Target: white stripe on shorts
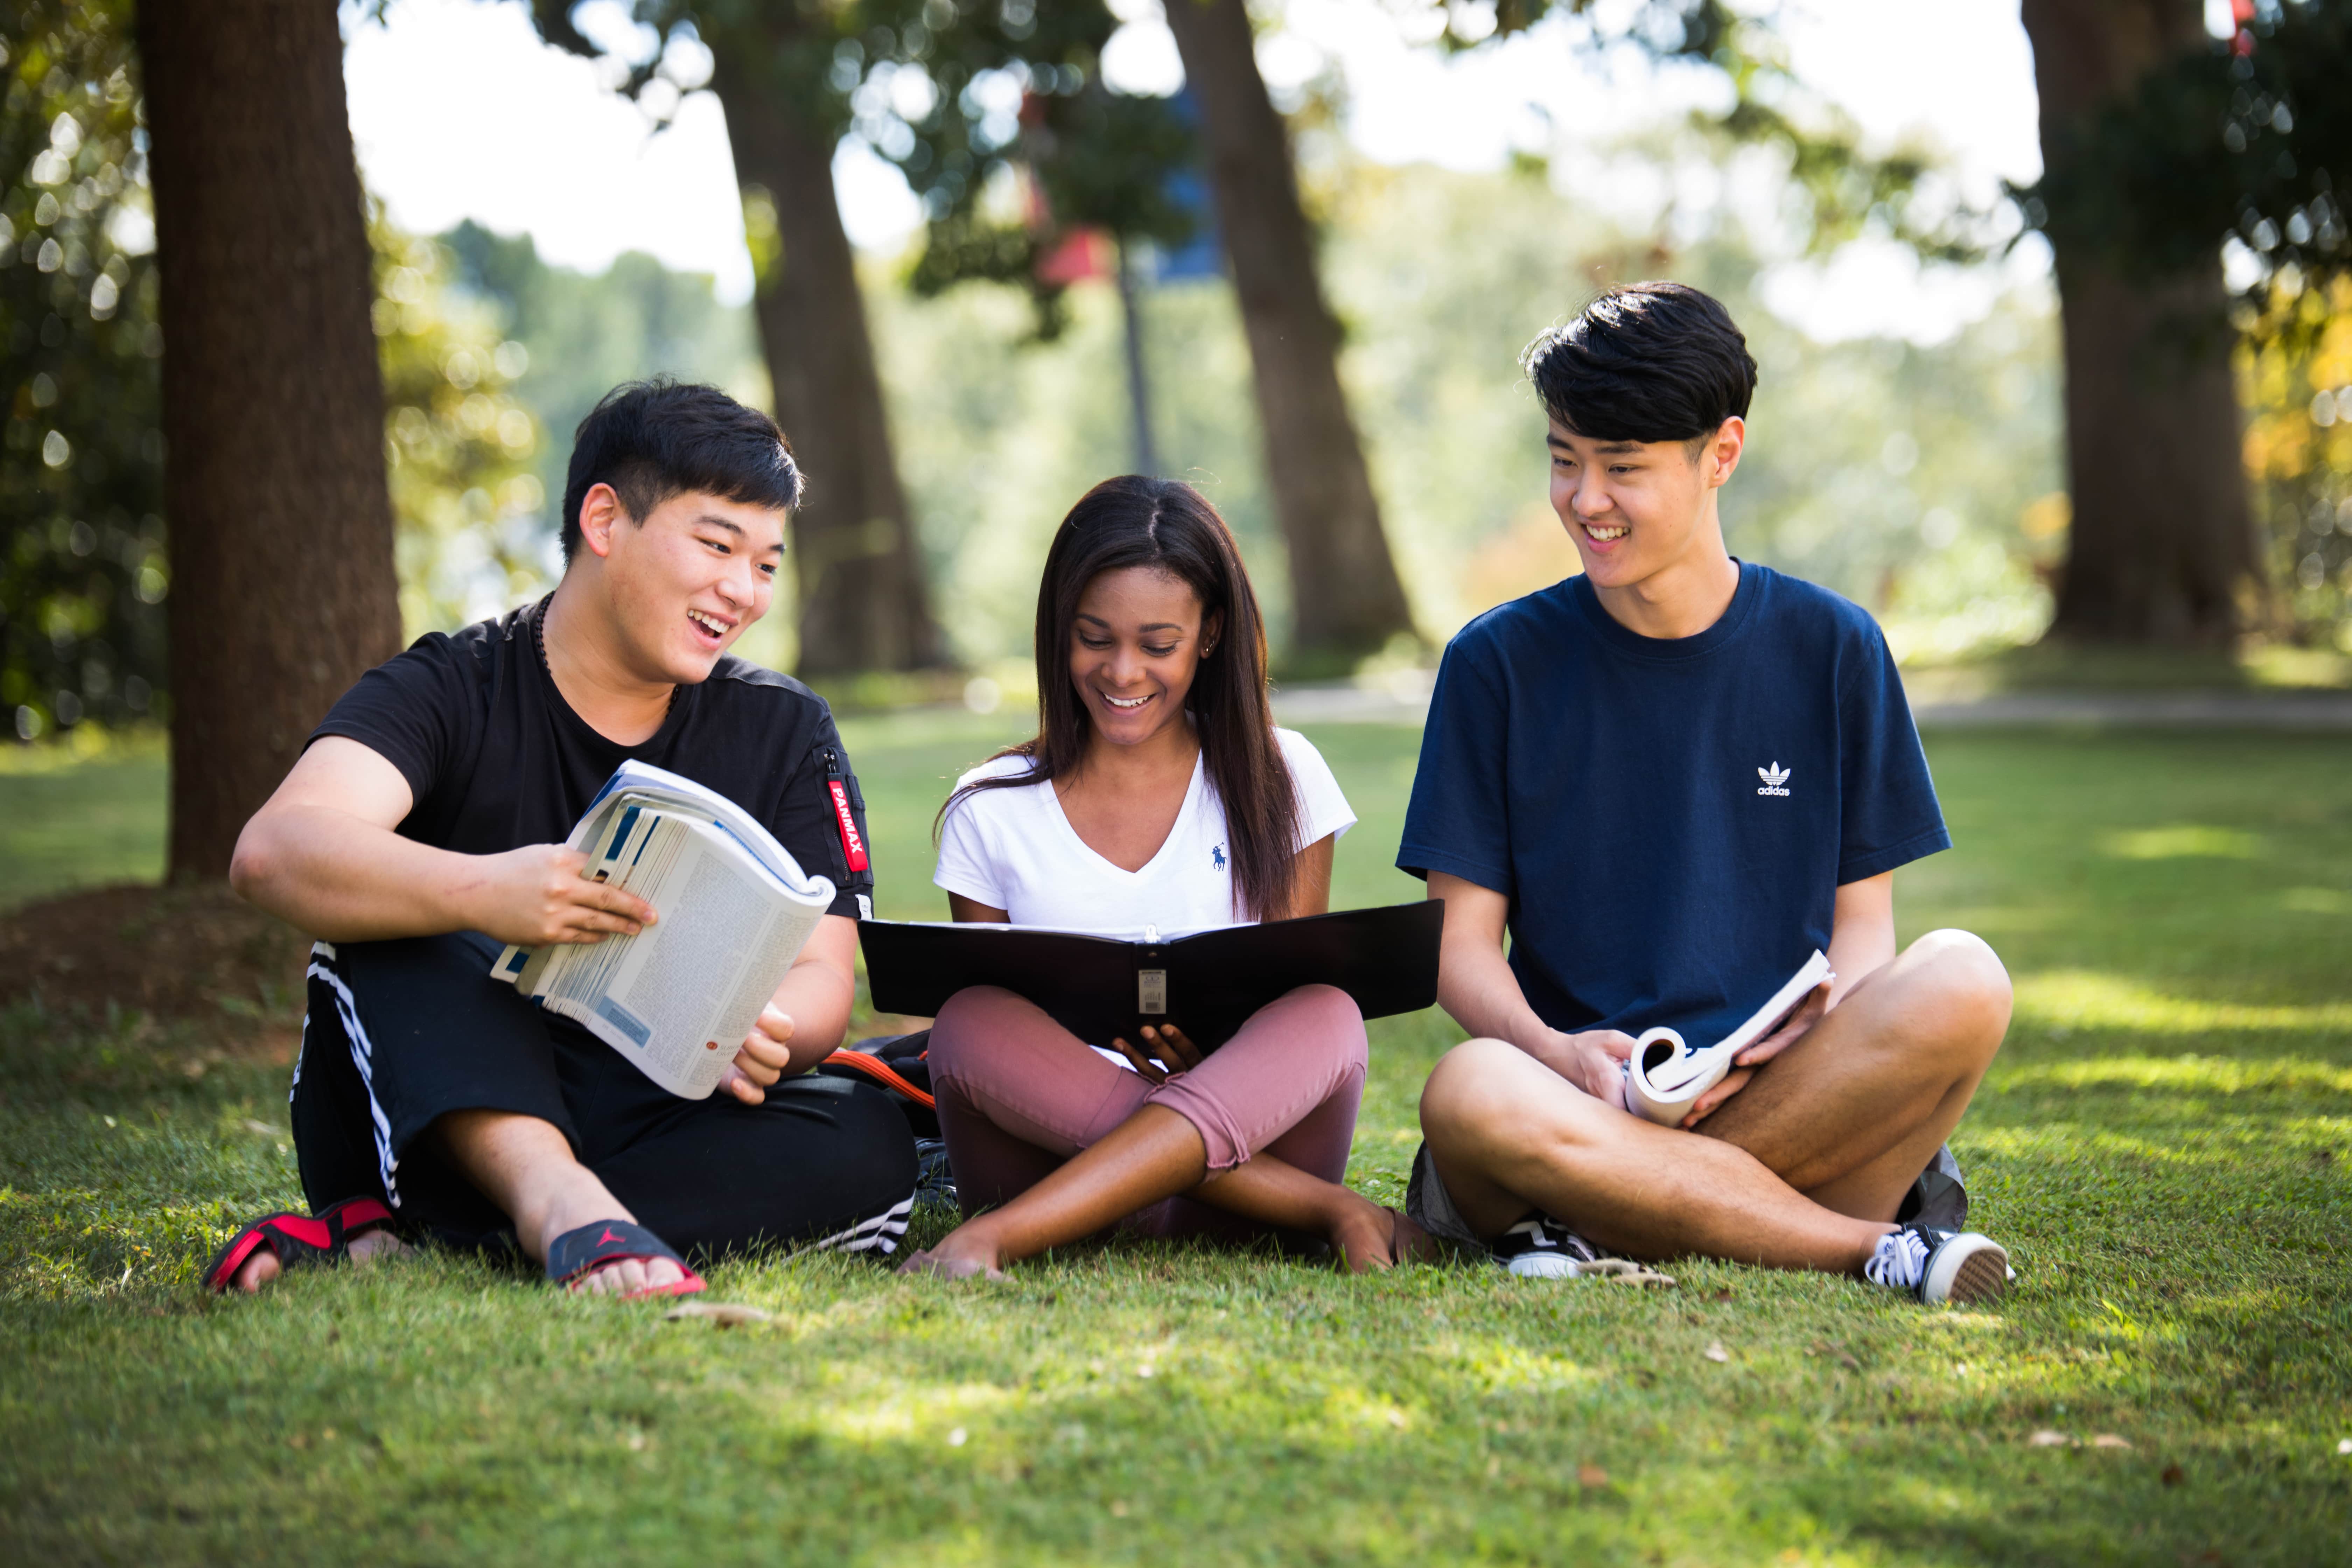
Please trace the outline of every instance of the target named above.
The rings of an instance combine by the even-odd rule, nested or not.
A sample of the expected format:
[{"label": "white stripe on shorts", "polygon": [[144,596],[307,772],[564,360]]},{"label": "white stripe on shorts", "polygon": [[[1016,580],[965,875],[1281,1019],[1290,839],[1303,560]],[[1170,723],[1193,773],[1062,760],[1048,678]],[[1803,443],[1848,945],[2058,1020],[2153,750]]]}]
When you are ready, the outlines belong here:
[{"label": "white stripe on shorts", "polygon": [[915,1200],[912,1194],[891,1208],[843,1231],[814,1242],[800,1250],[806,1253],[829,1251],[856,1252],[877,1252],[885,1257],[894,1254],[908,1226]]},{"label": "white stripe on shorts", "polygon": [[[331,966],[338,958],[333,945],[322,942],[315,943],[307,974],[325,981],[335,994],[337,1011],[352,1058],[366,1092],[379,1160],[380,1175],[389,1205],[397,1210],[401,1205],[395,1176],[398,1162],[391,1146],[389,1119],[373,1092],[372,1076],[372,1045],[357,1016],[353,996],[341,976]],[[310,1021],[306,1013],[304,1033],[307,1048]]]}]

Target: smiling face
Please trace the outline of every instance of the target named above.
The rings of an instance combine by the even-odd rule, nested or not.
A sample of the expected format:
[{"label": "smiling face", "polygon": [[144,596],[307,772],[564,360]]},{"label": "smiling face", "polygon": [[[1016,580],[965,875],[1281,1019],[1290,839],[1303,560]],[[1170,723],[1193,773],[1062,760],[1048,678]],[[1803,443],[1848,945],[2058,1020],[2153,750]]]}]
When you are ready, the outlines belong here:
[{"label": "smiling face", "polygon": [[768,609],[783,552],[785,514],[778,510],[700,492],[686,492],[655,506],[642,521],[632,521],[607,485],[590,489],[580,509],[583,542],[599,561],[624,660],[637,678],[651,683],[696,684],[708,678],[719,657]]},{"label": "smiling face", "polygon": [[1577,434],[1555,418],[1549,424],[1550,500],[1579,552],[1587,576],[1603,593],[1649,584],[1682,567],[1707,568],[1725,559],[1715,496],[1738,461],[1745,433],[1744,421],[1735,416],[1704,440],[1695,458],[1687,441],[1605,441]]},{"label": "smiling face", "polygon": [[1216,646],[1220,617],[1205,614],[1198,595],[1186,581],[1168,572],[1140,566],[1104,572],[1090,580],[1079,599],[1068,648],[1069,676],[1097,735],[1113,745],[1137,745],[1181,721],[1200,659]]}]

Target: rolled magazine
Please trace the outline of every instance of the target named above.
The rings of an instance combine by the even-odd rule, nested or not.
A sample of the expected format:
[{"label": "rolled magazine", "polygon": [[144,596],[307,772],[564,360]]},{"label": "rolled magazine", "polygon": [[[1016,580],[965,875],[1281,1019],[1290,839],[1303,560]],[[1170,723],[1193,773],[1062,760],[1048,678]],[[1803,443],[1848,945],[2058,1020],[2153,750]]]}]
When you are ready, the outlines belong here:
[{"label": "rolled magazine", "polygon": [[1831,973],[1827,956],[1818,949],[1762,1007],[1727,1036],[1709,1046],[1692,1045],[1673,1028],[1654,1027],[1640,1034],[1625,1067],[1627,1108],[1658,1124],[1676,1127],[1688,1113],[1694,1102],[1729,1073],[1738,1055],[1771,1033]]},{"label": "rolled magazine", "polygon": [[581,1024],[672,1094],[697,1100],[709,1096],[835,895],[829,879],[809,875],[756,819],[723,796],[682,776],[631,760],[616,769],[566,841],[589,858],[581,874],[646,900],[660,918],[634,936],[608,936],[599,943],[506,948],[491,972],[550,1010]]}]

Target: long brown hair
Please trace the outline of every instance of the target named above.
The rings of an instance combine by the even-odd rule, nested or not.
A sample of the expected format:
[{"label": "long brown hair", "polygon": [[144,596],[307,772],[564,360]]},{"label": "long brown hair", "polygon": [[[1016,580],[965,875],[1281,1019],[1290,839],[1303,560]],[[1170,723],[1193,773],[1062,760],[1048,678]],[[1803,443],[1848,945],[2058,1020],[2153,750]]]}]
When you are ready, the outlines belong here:
[{"label": "long brown hair", "polygon": [[1045,784],[1076,772],[1084,758],[1092,723],[1072,684],[1068,656],[1078,606],[1087,586],[1102,573],[1142,566],[1184,581],[1223,629],[1213,649],[1202,655],[1186,703],[1202,744],[1204,769],[1225,811],[1233,880],[1241,908],[1255,920],[1286,913],[1295,891],[1299,810],[1290,773],[1275,734],[1267,692],[1267,652],[1262,616],[1230,530],[1204,496],[1180,481],[1130,475],[1104,480],[1080,499],[1058,527],[1047,556],[1037,600],[1034,641],[1040,713],[1039,733],[990,759],[1019,755],[1031,763],[1026,773],[980,779],[957,789],[941,807],[940,821],[964,797],[982,789]]}]

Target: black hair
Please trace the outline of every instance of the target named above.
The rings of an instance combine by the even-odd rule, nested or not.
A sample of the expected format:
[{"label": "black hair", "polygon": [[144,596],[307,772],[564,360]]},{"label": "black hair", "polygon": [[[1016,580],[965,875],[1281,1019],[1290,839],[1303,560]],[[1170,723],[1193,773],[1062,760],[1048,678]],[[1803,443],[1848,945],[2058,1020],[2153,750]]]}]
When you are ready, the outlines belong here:
[{"label": "black hair", "polygon": [[577,427],[562,504],[561,544],[567,566],[581,547],[580,510],[589,489],[598,483],[609,484],[632,520],[640,522],[661,503],[687,492],[705,492],[735,501],[786,510],[800,502],[804,488],[786,439],[774,419],[709,385],[657,379],[620,384],[605,395]]},{"label": "black hair", "polygon": [[1540,334],[1526,350],[1521,361],[1548,414],[1574,434],[1596,440],[1650,442],[1679,439],[1697,446],[1731,417],[1747,416],[1758,373],[1743,336],[1721,303],[1701,290],[1673,281],[1647,281],[1612,287],[1594,299],[1573,321]]},{"label": "black hair", "polygon": [[1141,566],[1177,577],[1191,586],[1202,606],[1204,632],[1213,617],[1222,626],[1213,648],[1204,648],[1186,703],[1201,741],[1204,770],[1225,810],[1236,901],[1254,919],[1280,918],[1288,912],[1295,893],[1299,811],[1293,783],[1274,729],[1267,687],[1267,648],[1262,616],[1237,548],[1227,526],[1205,497],[1181,481],[1129,475],[1105,480],[1087,492],[1066,516],[1049,548],[1037,600],[1034,644],[1040,709],[1038,735],[996,754],[1026,756],[1028,771],[975,781],[953,793],[941,809],[940,821],[961,797],[981,789],[1045,784],[1076,771],[1086,754],[1092,723],[1070,677],[1070,649],[1079,603],[1088,584],[1103,573]]}]

